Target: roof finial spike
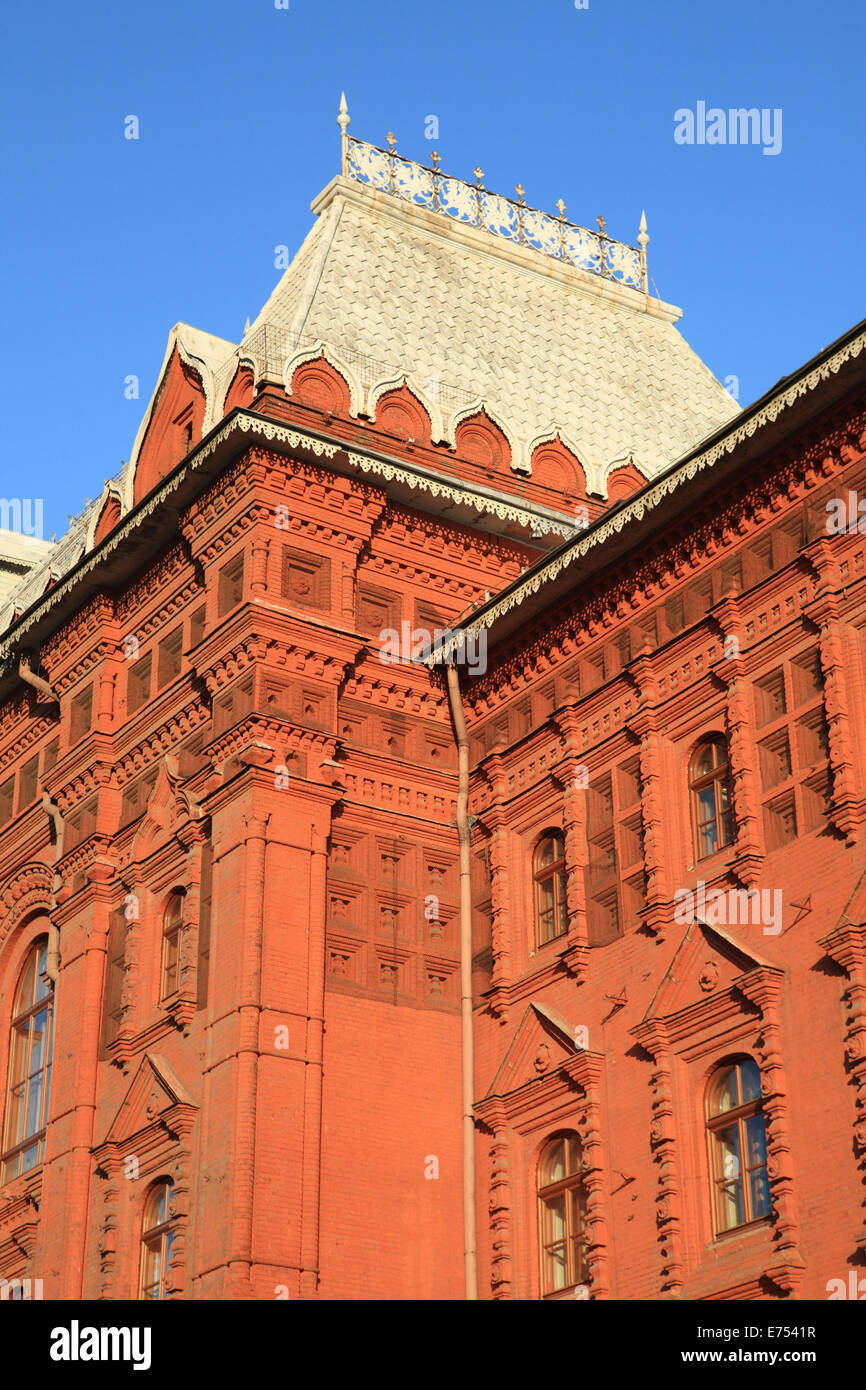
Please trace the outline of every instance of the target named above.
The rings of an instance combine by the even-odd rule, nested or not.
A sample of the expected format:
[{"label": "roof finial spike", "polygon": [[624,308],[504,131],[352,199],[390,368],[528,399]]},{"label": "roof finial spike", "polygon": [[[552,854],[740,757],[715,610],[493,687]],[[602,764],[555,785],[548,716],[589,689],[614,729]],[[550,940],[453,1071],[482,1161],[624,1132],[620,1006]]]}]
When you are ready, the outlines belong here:
[{"label": "roof finial spike", "polygon": [[515,191],[518,195],[518,199],[521,204],[523,204],[525,191],[519,182],[515,187]]},{"label": "roof finial spike", "polygon": [[563,220],[566,209],[566,205],[561,197],[555,205],[559,212],[560,216],[560,220]]},{"label": "roof finial spike", "polygon": [[645,211],[642,210],[637,240],[639,247],[641,288],[644,294],[647,307],[649,301],[647,255],[646,248],[650,241],[647,229]]},{"label": "roof finial spike", "polygon": [[245,322],[244,331],[244,338],[249,334],[251,325],[248,315]]},{"label": "roof finial spike", "polygon": [[393,132],[388,131],[386,137],[389,147],[390,152],[393,154],[395,147],[396,142],[396,138]]},{"label": "roof finial spike", "polygon": [[478,187],[481,188],[482,186],[483,171],[479,164],[473,171],[476,177],[476,182]]},{"label": "roof finial spike", "polygon": [[341,172],[344,176],[347,172],[348,138],[347,132],[350,122],[345,93],[341,92],[339,112],[337,120],[341,130]]},{"label": "roof finial spike", "polygon": [[599,230],[600,235],[604,236],[606,224],[606,219],[600,214],[597,218],[597,222]]}]

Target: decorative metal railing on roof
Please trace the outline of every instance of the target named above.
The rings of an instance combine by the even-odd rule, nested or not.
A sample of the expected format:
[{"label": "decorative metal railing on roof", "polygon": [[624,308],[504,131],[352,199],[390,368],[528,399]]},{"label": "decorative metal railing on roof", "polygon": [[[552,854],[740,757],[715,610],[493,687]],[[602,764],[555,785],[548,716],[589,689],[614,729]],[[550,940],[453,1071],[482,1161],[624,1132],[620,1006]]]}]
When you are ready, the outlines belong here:
[{"label": "decorative metal railing on roof", "polygon": [[394,136],[389,132],[387,150],[347,136],[349,117],[343,96],[338,119],[342,134],[342,173],[349,178],[455,220],[540,251],[564,263],[648,293],[646,247],[649,241],[643,214],[636,247],[617,241],[604,234],[604,219],[600,217],[598,233],[568,222],[564,217],[565,205],[561,199],[557,205],[559,217],[526,206],[521,185],[517,185],[518,201],[487,191],[482,184],[483,170],[475,168],[476,185],[442,174],[437,151],[432,152],[433,168],[423,166],[396,153]]}]

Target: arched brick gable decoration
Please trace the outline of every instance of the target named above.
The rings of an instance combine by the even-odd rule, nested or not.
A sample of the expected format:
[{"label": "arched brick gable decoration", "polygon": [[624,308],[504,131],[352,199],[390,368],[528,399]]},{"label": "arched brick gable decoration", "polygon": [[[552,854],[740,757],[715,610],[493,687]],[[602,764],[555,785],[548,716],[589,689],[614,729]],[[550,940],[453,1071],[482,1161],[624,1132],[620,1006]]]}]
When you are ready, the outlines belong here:
[{"label": "arched brick gable decoration", "polygon": [[347,382],[323,355],[313,360],[300,364],[291,375],[290,396],[299,403],[327,414],[349,418],[351,414],[351,392]]},{"label": "arched brick gable decoration", "polygon": [[139,452],[135,471],[134,502],[138,503],[168,474],[187,453],[190,441],[194,443],[201,438],[206,404],[201,376],[183,361],[175,346],[160,386],[147,429]]},{"label": "arched brick gable decoration", "polygon": [[13,875],[0,889],[0,954],[19,922],[25,917],[35,912],[48,912],[52,902],[53,869],[41,863],[35,862],[25,866]]},{"label": "arched brick gable decoration", "polygon": [[503,472],[509,470],[512,459],[512,451],[505,434],[483,408],[458,422],[455,429],[455,451],[461,458],[477,464],[488,471]]},{"label": "arched brick gable decoration", "polygon": [[252,405],[255,392],[253,372],[249,365],[242,363],[238,367],[226,394],[222,414],[226,415],[233,409],[237,407],[248,407]]},{"label": "arched brick gable decoration", "polygon": [[428,445],[432,444],[432,423],[428,412],[405,384],[384,393],[374,402],[375,414],[373,418],[377,429],[405,440],[412,440],[419,444]]},{"label": "arched brick gable decoration", "polygon": [[585,498],[587,493],[586,474],[576,455],[557,437],[538,444],[531,454],[531,470],[533,481],[561,493],[569,500]]},{"label": "arched brick gable decoration", "polygon": [[108,536],[121,519],[121,508],[119,500],[111,494],[106,500],[100,513],[95,530],[93,544],[97,545]]},{"label": "arched brick gable decoration", "polygon": [[631,460],[628,465],[622,466],[613,470],[607,478],[607,499],[611,503],[619,502],[630,496],[646,484],[647,480]]}]

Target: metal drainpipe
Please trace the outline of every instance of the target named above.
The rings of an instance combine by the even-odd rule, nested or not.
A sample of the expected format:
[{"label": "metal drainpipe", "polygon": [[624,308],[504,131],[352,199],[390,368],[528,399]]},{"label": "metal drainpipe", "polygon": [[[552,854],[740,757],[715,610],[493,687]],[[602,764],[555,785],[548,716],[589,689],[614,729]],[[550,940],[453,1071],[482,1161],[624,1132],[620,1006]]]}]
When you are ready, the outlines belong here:
[{"label": "metal drainpipe", "polygon": [[[59,929],[50,918],[49,934],[45,973],[55,987],[59,977],[60,951],[59,946]],[[63,851],[64,823],[58,807],[50,798],[47,791],[43,789],[42,803],[44,809],[53,823],[55,835],[55,865],[60,861]],[[56,892],[62,881],[55,867],[52,889],[52,905],[56,908]]]},{"label": "metal drainpipe", "polygon": [[31,670],[29,658],[22,654],[19,658],[18,674],[20,679],[55,702],[59,703],[57,696],[49,683],[37,675]]},{"label": "metal drainpipe", "polygon": [[473,1109],[474,1089],[474,1049],[472,1004],[471,873],[469,803],[469,746],[456,665],[452,663],[447,666],[447,686],[458,757],[457,825],[459,842],[460,890],[461,1020],[463,1174],[465,1300],[475,1301],[478,1297],[477,1280],[475,1175],[475,1129]]}]

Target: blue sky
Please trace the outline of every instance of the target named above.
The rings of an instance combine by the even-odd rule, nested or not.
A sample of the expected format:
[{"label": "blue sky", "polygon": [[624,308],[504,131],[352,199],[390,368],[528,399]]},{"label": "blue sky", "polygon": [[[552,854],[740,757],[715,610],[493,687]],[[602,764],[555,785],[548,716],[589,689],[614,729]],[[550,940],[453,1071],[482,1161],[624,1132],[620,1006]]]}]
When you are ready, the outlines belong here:
[{"label": "blue sky", "polygon": [[[5,208],[1,245],[5,278],[4,447],[0,495],[44,497],[45,534],[57,533],[128,456],[164,353],[168,330],[179,319],[237,342],[277,280],[274,246],[296,250],[311,223],[310,201],[339,169],[338,101],[345,87],[355,136],[380,144],[391,129],[403,154],[429,163],[424,120],[435,114],[443,170],[468,179],[480,161],[486,187],[510,195],[521,181],[528,204],[551,211],[562,196],[569,219],[591,227],[602,212],[610,235],[633,243],[642,207],[649,221],[649,266],[661,297],[684,308],[680,331],[721,380],[735,375],[745,405],[864,316],[863,274],[866,120],[862,75],[866,12],[861,0],[728,0],[714,5],[656,0],[592,0],[580,11],[572,0],[399,3],[395,0],[290,0],[286,10],[269,0],[182,0],[68,5],[52,1],[5,11],[1,90]],[[679,145],[674,141],[675,111],[708,107],[782,110],[782,152],[765,156],[760,145]],[[125,400],[124,379],[139,376],[141,400]],[[124,118],[139,117],[140,139],[124,140]]]}]

